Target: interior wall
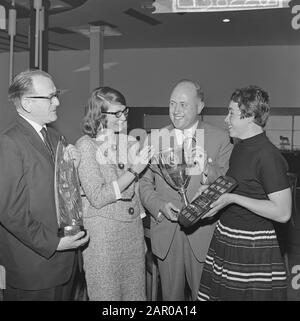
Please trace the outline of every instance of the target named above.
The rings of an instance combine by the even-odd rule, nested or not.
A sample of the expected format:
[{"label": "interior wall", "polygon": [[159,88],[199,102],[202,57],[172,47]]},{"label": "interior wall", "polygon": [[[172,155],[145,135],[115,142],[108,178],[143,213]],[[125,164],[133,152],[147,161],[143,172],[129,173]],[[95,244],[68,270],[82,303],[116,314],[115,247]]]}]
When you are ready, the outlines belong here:
[{"label": "interior wall", "polygon": [[[206,105],[210,107],[223,107],[227,106],[230,95],[235,88],[251,84],[255,84],[263,87],[270,93],[271,107],[300,107],[300,92],[298,88],[300,81],[300,46],[260,46],[258,47],[212,47],[190,48],[145,49],[105,50],[104,80],[105,84],[120,90],[126,97],[128,106],[143,107],[158,107],[167,106],[170,92],[174,83],[183,78],[191,78],[199,81],[205,92]],[[61,105],[59,109],[59,119],[55,124],[72,143],[81,135],[80,123],[84,113],[84,106],[89,93],[89,51],[62,51],[49,53],[49,71],[52,75],[58,88],[67,90],[61,97]],[[4,129],[13,118],[14,108],[7,103],[9,55],[3,52],[0,56],[0,130]],[[27,53],[16,53],[15,58],[15,73],[27,68],[29,59]]]}]

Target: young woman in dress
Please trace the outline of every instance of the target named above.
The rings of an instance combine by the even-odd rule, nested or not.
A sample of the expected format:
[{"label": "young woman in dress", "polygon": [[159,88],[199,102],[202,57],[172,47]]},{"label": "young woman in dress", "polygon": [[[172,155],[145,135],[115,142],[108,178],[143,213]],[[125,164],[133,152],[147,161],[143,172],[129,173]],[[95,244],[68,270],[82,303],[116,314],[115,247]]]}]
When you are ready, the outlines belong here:
[{"label": "young woman in dress", "polygon": [[229,107],[229,112],[225,120],[231,137],[240,139],[235,145],[230,160],[227,175],[237,179],[238,187],[231,193],[224,194],[214,203],[207,217],[215,215],[219,210],[224,209],[217,224],[211,244],[207,255],[198,295],[198,300],[285,300],[287,284],[285,266],[280,251],[273,223],[278,222],[283,223],[289,220],[291,213],[291,192],[287,175],[288,168],[287,163],[279,151],[268,139],[263,129],[267,121],[269,113],[269,96],[262,88],[251,86],[234,91],[231,97]]},{"label": "young woman in dress", "polygon": [[109,87],[99,87],[92,92],[86,108],[83,126],[85,135],[78,140],[76,144],[81,153],[81,160],[78,170],[80,181],[87,200],[87,206],[84,212],[84,225],[90,234],[90,242],[83,254],[89,299],[93,301],[98,300],[105,301],[109,300],[114,301],[145,300],[145,259],[144,236],[141,216],[143,209],[139,199],[138,186],[138,176],[144,170],[153,154],[151,148],[147,147],[138,152],[138,143],[134,138],[126,135],[126,129],[128,110],[124,96],[118,91]]}]

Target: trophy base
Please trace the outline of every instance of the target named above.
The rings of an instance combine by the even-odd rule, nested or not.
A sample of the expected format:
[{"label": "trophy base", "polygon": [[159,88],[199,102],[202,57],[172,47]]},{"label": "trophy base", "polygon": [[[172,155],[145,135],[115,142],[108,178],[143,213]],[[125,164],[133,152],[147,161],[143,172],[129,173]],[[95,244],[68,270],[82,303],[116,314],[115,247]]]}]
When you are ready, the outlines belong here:
[{"label": "trophy base", "polygon": [[61,237],[70,236],[75,235],[81,231],[85,231],[84,227],[80,225],[69,225],[71,226],[66,226],[59,228],[58,232],[58,236]]}]

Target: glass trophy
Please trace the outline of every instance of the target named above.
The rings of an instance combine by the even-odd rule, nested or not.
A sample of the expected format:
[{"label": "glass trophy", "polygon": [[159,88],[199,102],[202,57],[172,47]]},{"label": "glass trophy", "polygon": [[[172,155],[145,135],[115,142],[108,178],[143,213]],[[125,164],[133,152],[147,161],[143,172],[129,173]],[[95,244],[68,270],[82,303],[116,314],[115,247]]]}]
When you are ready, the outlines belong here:
[{"label": "glass trophy", "polygon": [[77,170],[74,165],[73,161],[68,152],[65,138],[62,136],[57,146],[55,162],[55,184],[54,182],[55,199],[57,218],[59,228],[57,236],[62,237],[70,235],[74,235],[83,230],[83,218],[82,203],[79,180]]},{"label": "glass trophy", "polygon": [[150,168],[159,175],[174,189],[180,194],[183,203],[186,207],[188,203],[186,193],[186,189],[190,181],[190,177],[187,172],[188,165],[184,159],[183,148],[168,148],[155,155],[153,158],[155,161],[155,165],[150,163]]},{"label": "glass trophy", "polygon": [[206,152],[197,145],[195,139],[191,138],[192,139],[184,140],[183,145],[170,146],[160,151],[154,155],[149,165],[153,172],[157,173],[159,175],[175,190],[180,194],[182,203],[185,207],[189,205],[186,193],[192,175],[198,175],[202,174],[206,157]]}]

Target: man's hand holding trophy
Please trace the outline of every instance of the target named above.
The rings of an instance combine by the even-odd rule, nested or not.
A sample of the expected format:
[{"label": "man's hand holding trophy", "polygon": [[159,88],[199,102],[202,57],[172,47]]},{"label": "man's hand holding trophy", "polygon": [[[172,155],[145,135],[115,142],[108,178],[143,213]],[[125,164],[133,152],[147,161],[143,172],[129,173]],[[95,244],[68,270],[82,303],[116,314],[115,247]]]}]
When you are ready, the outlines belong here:
[{"label": "man's hand holding trophy", "polygon": [[[199,180],[207,168],[209,163],[209,159],[204,149],[197,145],[194,138],[191,140],[185,140],[182,145],[169,146],[163,150],[159,149],[152,159],[150,166],[153,172],[154,172],[161,176],[173,189],[177,190],[185,207],[189,204],[186,194],[186,191],[192,175],[199,175]],[[180,214],[180,210],[170,202],[167,202],[159,215],[163,215],[168,219],[172,221],[178,221],[178,215]]]}]

